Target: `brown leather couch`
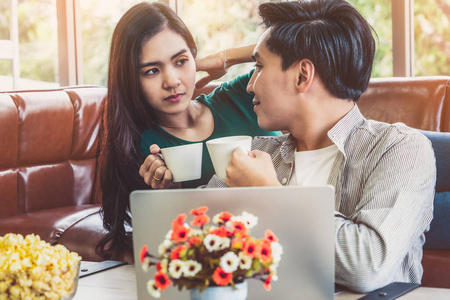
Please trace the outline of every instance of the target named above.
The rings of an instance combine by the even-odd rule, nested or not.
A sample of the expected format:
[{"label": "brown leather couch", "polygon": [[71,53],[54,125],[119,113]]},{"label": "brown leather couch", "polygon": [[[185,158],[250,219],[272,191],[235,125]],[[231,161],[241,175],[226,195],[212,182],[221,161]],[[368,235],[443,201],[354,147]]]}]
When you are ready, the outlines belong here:
[{"label": "brown leather couch", "polygon": [[95,254],[94,247],[97,239],[103,234],[102,224],[98,213],[100,206],[97,199],[92,197],[99,126],[99,113],[102,100],[106,93],[106,89],[101,87],[73,87],[75,88],[35,91],[20,91],[0,94],[0,236],[10,232],[25,234],[32,233],[39,234],[41,238],[52,244],[60,243],[66,245],[70,250],[78,252],[85,260],[98,261],[102,259]]},{"label": "brown leather couch", "polygon": [[[99,199],[93,198],[93,187],[95,179],[97,136],[99,129],[99,113],[106,91],[104,87],[80,86],[52,90],[5,92],[0,92],[0,236],[10,232],[26,234],[34,232],[52,244],[59,243],[80,254],[84,260],[101,261],[94,251],[95,245],[104,232],[101,220]],[[412,127],[425,130],[441,132],[450,132],[450,76],[435,77],[403,78],[382,78],[372,79],[370,87],[358,103],[361,110],[366,117],[387,122],[403,122]],[[423,260],[424,270],[423,285],[450,288],[450,249],[425,249]],[[202,90],[208,92],[215,86],[211,86]],[[128,261],[129,254],[124,254],[123,259]]]}]

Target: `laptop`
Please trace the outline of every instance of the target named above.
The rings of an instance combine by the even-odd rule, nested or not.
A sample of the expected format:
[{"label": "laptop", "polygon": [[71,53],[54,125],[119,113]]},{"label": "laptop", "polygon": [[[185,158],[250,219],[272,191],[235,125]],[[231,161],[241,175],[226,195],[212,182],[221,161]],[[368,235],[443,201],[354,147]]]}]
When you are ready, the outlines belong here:
[{"label": "laptop", "polygon": [[[190,222],[193,216],[189,214],[191,210],[203,206],[208,206],[207,214],[212,220],[214,215],[225,211],[235,215],[241,215],[244,211],[258,217],[257,225],[251,229],[250,235],[256,238],[264,238],[265,230],[270,228],[284,249],[277,270],[278,280],[271,283],[271,290],[267,291],[260,280],[248,279],[248,300],[259,299],[281,299],[285,300],[312,299],[333,299],[334,295],[334,188],[328,185],[315,187],[300,187],[296,186],[280,187],[255,187],[220,189],[191,189],[134,191],[130,195],[133,229],[133,239],[138,299],[154,299],[147,293],[147,282],[152,279],[156,271],[154,266],[147,272],[143,272],[140,260],[140,251],[144,245],[148,246],[148,252],[157,256],[159,247],[172,226],[172,221],[180,214],[187,214],[186,222]],[[190,299],[189,291],[185,289],[181,291],[173,285],[161,292],[161,299]]]}]

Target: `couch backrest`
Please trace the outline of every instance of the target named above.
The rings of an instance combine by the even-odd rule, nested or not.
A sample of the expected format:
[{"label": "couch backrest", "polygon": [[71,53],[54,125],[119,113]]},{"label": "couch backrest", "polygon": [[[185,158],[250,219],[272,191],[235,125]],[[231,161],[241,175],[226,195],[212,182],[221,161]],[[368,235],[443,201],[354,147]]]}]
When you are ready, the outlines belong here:
[{"label": "couch backrest", "polygon": [[97,136],[99,128],[99,114],[102,101],[107,92],[105,87],[83,86],[63,89],[0,93],[0,218],[51,208],[92,203],[92,192],[95,167],[95,156],[97,148]]},{"label": "couch backrest", "polygon": [[364,116],[368,119],[373,119],[389,123],[402,122],[413,128],[431,131],[435,131],[450,132],[450,76],[431,76],[429,77],[423,77],[407,78],[403,77],[377,78],[371,79],[369,87],[358,102],[359,107]]}]

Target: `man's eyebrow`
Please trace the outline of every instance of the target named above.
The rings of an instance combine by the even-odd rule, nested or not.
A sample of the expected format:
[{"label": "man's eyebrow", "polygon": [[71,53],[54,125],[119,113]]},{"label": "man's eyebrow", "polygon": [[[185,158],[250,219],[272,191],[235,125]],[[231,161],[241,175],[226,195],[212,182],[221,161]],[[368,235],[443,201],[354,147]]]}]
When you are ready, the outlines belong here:
[{"label": "man's eyebrow", "polygon": [[[158,65],[162,63],[158,61],[154,61],[156,62],[149,62],[141,64],[140,67],[141,68],[150,67],[148,66]],[[188,49],[184,49],[186,48],[182,49],[175,54],[171,56],[171,61],[180,55],[185,53],[188,52]]]}]

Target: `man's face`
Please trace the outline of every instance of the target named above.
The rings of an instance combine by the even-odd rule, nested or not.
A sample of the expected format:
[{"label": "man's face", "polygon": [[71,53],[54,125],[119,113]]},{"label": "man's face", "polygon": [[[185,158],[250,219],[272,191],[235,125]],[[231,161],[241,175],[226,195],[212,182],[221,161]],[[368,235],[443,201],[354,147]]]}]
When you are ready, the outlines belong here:
[{"label": "man's face", "polygon": [[253,54],[253,58],[255,62],[255,70],[247,86],[247,91],[255,95],[253,102],[254,106],[254,110],[258,118],[258,123],[261,128],[265,130],[288,130],[289,126],[294,116],[294,108],[295,80],[294,69],[292,67],[285,71],[282,70],[281,57],[269,51],[265,45],[265,40],[267,39],[270,28],[260,37]]}]

